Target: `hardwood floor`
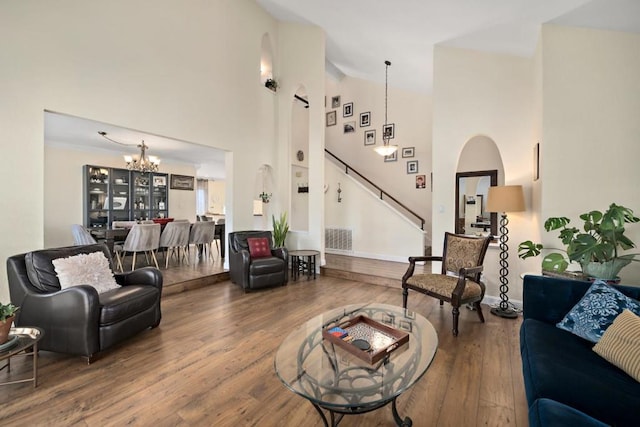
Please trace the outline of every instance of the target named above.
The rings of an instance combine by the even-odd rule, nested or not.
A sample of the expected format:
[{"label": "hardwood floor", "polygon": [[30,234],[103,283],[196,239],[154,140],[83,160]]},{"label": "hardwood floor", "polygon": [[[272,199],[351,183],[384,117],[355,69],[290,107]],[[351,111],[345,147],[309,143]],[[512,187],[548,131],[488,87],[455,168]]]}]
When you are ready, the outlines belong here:
[{"label": "hardwood floor", "polygon": [[[291,282],[288,286],[247,293],[227,281],[163,296],[163,320],[158,328],[144,332],[99,356],[93,364],[87,366],[81,358],[40,351],[39,386],[34,390],[30,384],[0,386],[1,419],[4,426],[42,425],[53,426],[157,425],[248,426],[322,426],[321,420],[309,402],[285,388],[274,373],[273,360],[277,348],[292,328],[310,317],[337,306],[364,301],[402,305],[400,289],[320,275],[316,280]],[[486,323],[480,323],[475,312],[461,309],[459,337],[451,336],[451,306],[439,306],[436,300],[412,292],[409,297],[409,307],[426,317],[438,331],[439,346],[435,359],[424,377],[398,399],[398,412],[412,418],[415,426],[527,426],[527,412],[521,368],[518,333],[521,319],[509,320],[493,316],[484,308]],[[394,426],[391,408],[385,407],[371,413],[344,418],[340,426]],[[12,361],[11,378],[29,374],[29,359]],[[0,382],[7,379],[6,369],[0,372]]]}]

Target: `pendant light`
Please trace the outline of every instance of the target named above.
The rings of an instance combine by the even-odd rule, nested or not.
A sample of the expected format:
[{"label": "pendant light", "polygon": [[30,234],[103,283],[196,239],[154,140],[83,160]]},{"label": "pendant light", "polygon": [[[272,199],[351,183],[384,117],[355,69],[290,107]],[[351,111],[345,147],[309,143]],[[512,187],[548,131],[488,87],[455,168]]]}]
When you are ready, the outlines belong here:
[{"label": "pendant light", "polygon": [[390,145],[390,133],[385,133],[385,129],[387,128],[388,96],[388,69],[391,64],[392,63],[386,59],[385,64],[385,118],[384,125],[382,131],[382,135],[383,145],[381,146],[374,147],[374,149],[379,155],[384,156],[388,156],[394,154],[399,147],[396,145]]}]

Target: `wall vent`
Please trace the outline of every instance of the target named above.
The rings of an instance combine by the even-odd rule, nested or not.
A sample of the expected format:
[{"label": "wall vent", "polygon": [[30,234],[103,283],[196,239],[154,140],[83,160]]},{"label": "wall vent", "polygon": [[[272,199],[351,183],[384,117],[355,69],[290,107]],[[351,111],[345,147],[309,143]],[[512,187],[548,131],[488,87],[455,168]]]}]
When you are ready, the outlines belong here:
[{"label": "wall vent", "polygon": [[325,249],[332,250],[348,251],[349,252],[353,251],[352,229],[338,228],[325,228]]}]

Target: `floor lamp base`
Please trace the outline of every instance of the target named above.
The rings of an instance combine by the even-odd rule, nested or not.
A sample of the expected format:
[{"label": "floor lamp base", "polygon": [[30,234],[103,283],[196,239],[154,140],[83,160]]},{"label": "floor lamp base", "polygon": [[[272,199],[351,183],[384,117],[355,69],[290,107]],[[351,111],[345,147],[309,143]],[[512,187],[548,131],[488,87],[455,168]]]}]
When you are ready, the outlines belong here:
[{"label": "floor lamp base", "polygon": [[499,307],[494,307],[489,311],[493,314],[500,317],[513,319],[518,317],[518,312],[512,309],[513,308],[508,308],[504,309]]}]

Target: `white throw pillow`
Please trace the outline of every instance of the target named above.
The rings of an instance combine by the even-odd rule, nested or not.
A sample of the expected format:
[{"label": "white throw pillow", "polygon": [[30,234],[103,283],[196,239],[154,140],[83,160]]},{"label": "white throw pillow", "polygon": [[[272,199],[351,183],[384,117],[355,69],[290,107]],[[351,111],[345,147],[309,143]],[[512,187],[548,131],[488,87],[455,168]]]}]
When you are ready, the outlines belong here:
[{"label": "white throw pillow", "polygon": [[62,289],[80,285],[89,285],[93,287],[100,293],[102,293],[119,287],[115,280],[109,264],[108,260],[102,252],[95,252],[88,254],[81,254],[65,258],[54,259],[52,262]]}]

